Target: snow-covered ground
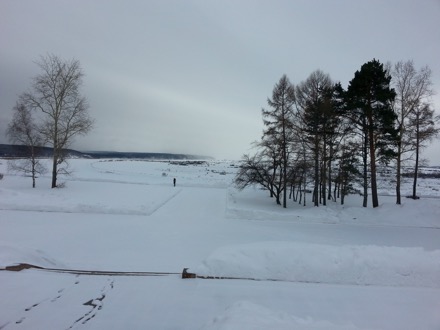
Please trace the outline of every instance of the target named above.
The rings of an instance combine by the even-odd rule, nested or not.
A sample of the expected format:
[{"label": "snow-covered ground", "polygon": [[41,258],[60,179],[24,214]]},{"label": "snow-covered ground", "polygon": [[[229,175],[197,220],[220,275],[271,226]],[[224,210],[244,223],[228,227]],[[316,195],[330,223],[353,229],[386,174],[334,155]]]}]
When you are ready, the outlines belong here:
[{"label": "snow-covered ground", "polygon": [[[420,179],[419,194],[424,197],[416,201],[404,198],[401,206],[395,206],[394,187],[385,182],[381,184],[380,208],[361,208],[361,196],[349,196],[344,206],[332,202],[326,207],[301,206],[290,200],[288,209],[282,209],[259,188],[250,188],[240,192],[231,185],[237,163],[214,161],[197,164],[119,160],[70,160],[74,175],[64,179],[66,188],[50,189],[50,177],[38,178],[36,189],[31,189],[31,179],[7,173],[7,160],[0,160],[0,171],[6,175],[0,182],[0,269],[22,263],[48,268],[86,270],[171,273],[161,276],[84,275],[29,269],[18,272],[0,271],[0,329],[185,329],[222,330],[241,329],[440,329],[440,180]],[[183,268],[200,276],[236,278],[232,279],[180,279]],[[404,194],[411,192],[411,181],[406,179]],[[172,183],[173,177],[178,180],[175,188]]]}]

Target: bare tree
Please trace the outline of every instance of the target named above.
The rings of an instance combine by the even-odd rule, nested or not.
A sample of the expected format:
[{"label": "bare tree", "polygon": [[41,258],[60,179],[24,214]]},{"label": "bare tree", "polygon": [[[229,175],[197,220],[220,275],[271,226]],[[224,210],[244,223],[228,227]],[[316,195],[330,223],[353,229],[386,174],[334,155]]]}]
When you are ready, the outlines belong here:
[{"label": "bare tree", "polygon": [[326,174],[327,148],[326,143],[328,142],[327,135],[332,110],[331,97],[333,85],[330,76],[320,70],[316,70],[304,81],[299,84],[296,88],[296,104],[298,108],[297,117],[302,123],[302,128],[304,136],[304,141],[308,144],[309,148],[313,152],[314,166],[314,185],[313,196],[314,206],[319,206],[319,188],[322,182],[324,193],[323,201],[325,206],[326,202],[325,196],[326,180]]},{"label": "bare tree", "polygon": [[12,121],[8,126],[6,133],[11,143],[18,144],[25,146],[27,150],[27,153],[25,158],[11,160],[8,164],[9,169],[13,171],[22,172],[31,176],[32,180],[32,187],[35,188],[37,175],[46,173],[46,169],[42,164],[37,156],[38,156],[38,147],[44,146],[44,138],[33,118],[30,110],[20,101],[16,103],[13,109],[14,112]]},{"label": "bare tree", "polygon": [[283,75],[275,86],[272,93],[272,99],[268,98],[267,102],[270,109],[262,109],[263,122],[266,128],[264,132],[263,140],[267,137],[272,141],[278,145],[281,153],[280,166],[280,180],[283,192],[283,207],[286,208],[287,202],[287,177],[289,158],[290,153],[289,148],[290,143],[289,138],[292,129],[293,107],[295,100],[295,88],[290,82],[286,75]]},{"label": "bare tree", "polygon": [[83,74],[79,61],[75,60],[65,61],[54,55],[49,54],[36,62],[42,72],[34,78],[31,92],[23,94],[22,99],[25,105],[32,110],[39,110],[43,115],[43,124],[41,128],[41,132],[53,149],[52,182],[52,188],[57,187],[57,175],[65,170],[60,165],[65,161],[63,150],[69,146],[75,136],[85,134],[91,129],[93,122],[88,113],[88,105],[86,99],[81,95],[80,90]]},{"label": "bare tree", "polygon": [[235,184],[240,191],[250,185],[259,185],[269,191],[272,196],[276,198],[277,204],[281,204],[280,199],[282,188],[279,181],[274,179],[273,175],[274,175],[273,163],[271,159],[267,159],[263,152],[256,153],[254,156],[244,155],[242,159],[242,162],[235,178]]},{"label": "bare tree", "polygon": [[268,184],[269,184],[270,198],[275,197],[277,204],[281,205],[280,199],[280,195],[282,191],[283,187],[282,182],[282,152],[281,147],[277,140],[272,137],[265,135],[261,141],[255,144],[256,147],[260,149],[260,150],[254,158],[259,160],[265,168],[267,172]]},{"label": "bare tree", "polygon": [[409,126],[413,128],[412,133],[410,138],[412,142],[415,147],[415,164],[413,182],[413,190],[411,198],[418,199],[416,192],[418,173],[419,159],[419,155],[422,148],[426,147],[426,143],[430,141],[439,135],[440,131],[439,125],[440,121],[440,116],[434,116],[434,110],[430,108],[429,104],[423,104],[415,107],[411,113],[409,120]]},{"label": "bare tree", "polygon": [[[426,66],[417,71],[412,60],[406,62],[402,61],[397,62],[391,70],[392,84],[396,92],[396,98],[393,104],[393,108],[397,116],[398,131],[396,169],[396,203],[401,205],[401,194],[400,190],[401,184],[401,176],[402,166],[407,159],[411,159],[414,155],[416,158],[416,166],[418,166],[418,153],[419,151],[418,140],[415,136],[423,117],[419,116],[426,111],[426,107],[420,105],[426,102],[433,94],[430,68]],[[423,120],[422,125],[426,125],[427,120]],[[413,194],[415,198],[415,190]]]}]

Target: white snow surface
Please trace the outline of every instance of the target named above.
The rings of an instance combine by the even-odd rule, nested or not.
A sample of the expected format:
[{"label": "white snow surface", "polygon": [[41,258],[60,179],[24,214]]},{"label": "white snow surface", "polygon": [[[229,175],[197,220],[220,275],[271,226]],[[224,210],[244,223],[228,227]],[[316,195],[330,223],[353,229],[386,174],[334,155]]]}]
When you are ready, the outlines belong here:
[{"label": "white snow surface", "polygon": [[[440,180],[419,179],[420,201],[403,198],[402,205],[396,205],[392,186],[381,184],[380,208],[361,208],[361,196],[349,196],[343,206],[333,202],[319,208],[290,201],[287,209],[281,209],[262,189],[254,188],[237,191],[232,185],[237,163],[226,161],[209,161],[199,164],[125,160],[69,160],[74,172],[72,176],[62,178],[65,188],[50,189],[50,176],[37,178],[37,188],[31,189],[31,179],[7,172],[7,161],[0,158],[0,172],[6,175],[0,183],[0,269],[24,263],[47,268],[172,273],[164,276],[95,276],[60,273],[29,269],[18,272],[0,270],[0,329],[264,329],[440,329]],[[235,279],[180,279],[183,267],[200,276]],[[410,182],[406,180],[402,191],[410,191]],[[172,183],[173,178],[178,179],[176,188]]]},{"label": "white snow surface", "polygon": [[213,252],[194,272],[200,275],[207,276],[247,278],[265,280],[364,285],[417,286],[435,287],[440,288],[440,250],[432,251],[426,251],[421,248],[409,248],[374,246],[349,246],[345,245],[337,246],[313,244],[301,244],[286,242],[260,242],[251,244],[223,247]]},{"label": "white snow surface", "polygon": [[224,313],[210,322],[202,329],[217,330],[239,330],[244,329],[265,330],[269,329],[288,330],[294,329],[301,330],[353,330],[360,329],[351,324],[335,324],[325,321],[316,321],[312,319],[303,319],[281,312],[277,312],[251,302],[245,301],[238,301],[226,309]]}]

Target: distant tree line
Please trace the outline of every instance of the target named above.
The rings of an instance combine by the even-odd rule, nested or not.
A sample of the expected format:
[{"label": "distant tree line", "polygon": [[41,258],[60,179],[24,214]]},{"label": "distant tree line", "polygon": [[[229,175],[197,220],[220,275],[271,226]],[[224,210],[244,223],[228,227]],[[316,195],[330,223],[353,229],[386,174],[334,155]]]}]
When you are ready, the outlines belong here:
[{"label": "distant tree line", "polygon": [[[439,134],[439,117],[435,115],[429,98],[433,95],[430,69],[426,67],[417,70],[412,61],[384,65],[375,59],[361,66],[345,89],[338,83],[333,82],[329,75],[319,70],[314,72],[304,81],[294,86],[284,74],[274,87],[271,98],[267,99],[267,107],[262,109],[264,129],[261,140],[255,143],[256,152],[252,155],[244,155],[235,180],[236,185],[240,190],[250,185],[259,185],[268,191],[278,204],[287,207],[287,197],[306,205],[306,194],[312,194],[312,201],[315,206],[326,205],[327,201],[339,200],[344,205],[344,197],[355,191],[363,195],[363,206],[367,208],[369,191],[373,208],[379,206],[377,182],[377,166],[395,164],[396,182],[396,203],[401,204],[400,180],[403,166],[411,160],[414,167],[412,198],[417,199],[416,189],[421,150]],[[361,191],[355,190],[356,185],[362,187]]]}]

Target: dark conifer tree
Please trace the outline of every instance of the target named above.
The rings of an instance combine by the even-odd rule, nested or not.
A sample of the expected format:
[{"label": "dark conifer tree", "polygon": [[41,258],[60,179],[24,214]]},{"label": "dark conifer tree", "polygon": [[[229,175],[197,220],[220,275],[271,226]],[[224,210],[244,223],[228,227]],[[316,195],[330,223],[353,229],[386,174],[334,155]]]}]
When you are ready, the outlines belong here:
[{"label": "dark conifer tree", "polygon": [[[351,122],[359,128],[362,133],[363,141],[363,148],[364,186],[367,182],[367,165],[369,159],[371,180],[372,207],[379,206],[377,190],[376,167],[378,160],[377,156],[381,157],[380,159],[386,161],[393,155],[393,144],[396,134],[395,125],[396,115],[392,109],[391,104],[395,97],[396,93],[390,86],[391,77],[386,71],[381,63],[375,59],[362,65],[361,70],[356,72],[354,78],[350,81],[346,95],[347,107],[347,115]],[[363,207],[368,206],[365,197]]]}]

